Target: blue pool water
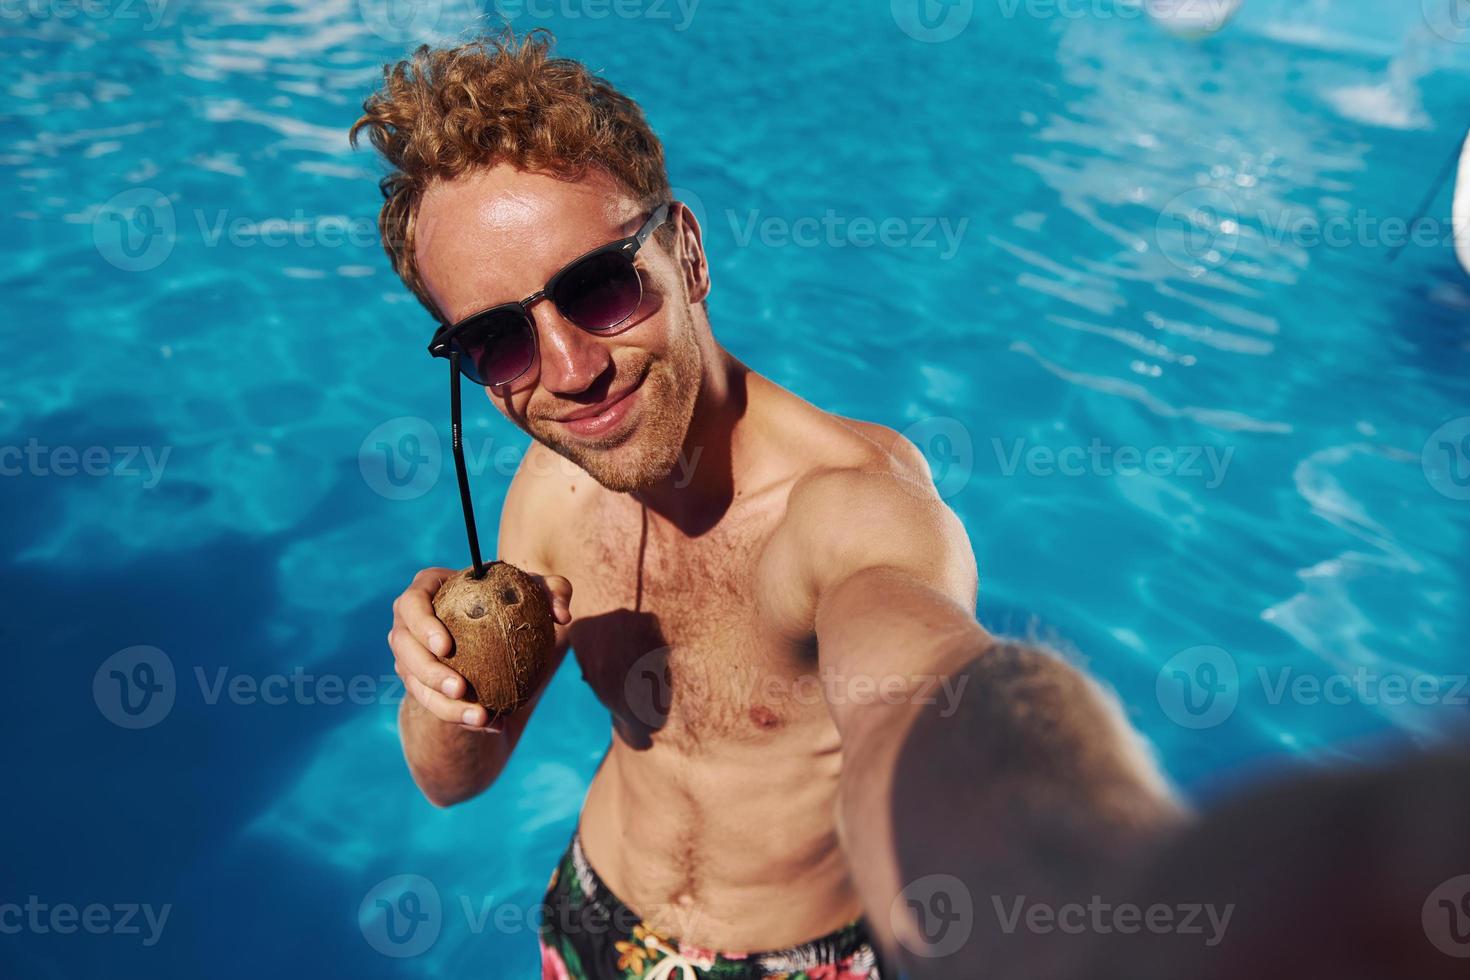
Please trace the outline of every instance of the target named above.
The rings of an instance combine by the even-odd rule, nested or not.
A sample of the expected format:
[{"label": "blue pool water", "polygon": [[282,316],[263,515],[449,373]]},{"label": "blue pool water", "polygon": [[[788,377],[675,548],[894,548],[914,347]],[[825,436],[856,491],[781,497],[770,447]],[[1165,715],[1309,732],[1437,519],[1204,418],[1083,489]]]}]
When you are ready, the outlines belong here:
[{"label": "blue pool water", "polygon": [[[908,0],[791,4],[525,2],[500,7],[558,31],[564,52],[590,62],[641,102],[665,141],[673,181],[704,222],[715,284],[711,310],[718,337],[750,365],[823,407],[910,431],[969,530],[982,572],[981,621],[1056,644],[1113,687],[1183,789],[1204,800],[1260,772],[1361,758],[1385,741],[1423,743],[1462,719],[1470,459],[1470,288],[1441,233],[1389,262],[1390,219],[1406,220],[1470,120],[1470,39],[1409,3],[1250,0],[1229,30],[1201,44],[1171,37],[1121,3]],[[467,0],[389,11],[378,1],[36,3],[5,6],[1,160],[6,341],[0,364],[0,544],[10,682],[0,687],[6,764],[0,902],[106,907],[108,930],[62,932],[47,915],[0,936],[3,976],[530,976],[537,967],[526,923],[607,737],[606,719],[571,671],[559,676],[506,776],[481,800],[437,812],[410,787],[396,741],[387,649],[388,603],[419,566],[467,561],[443,431],[443,371],[422,352],[430,325],[388,270],[372,235],[377,163],[344,137],[379,69],[418,33],[458,33],[476,8]],[[475,402],[469,432],[487,537],[522,437]],[[381,906],[403,893],[403,875],[440,904],[414,949],[384,941]],[[129,903],[170,908],[156,942],[118,927]]]}]

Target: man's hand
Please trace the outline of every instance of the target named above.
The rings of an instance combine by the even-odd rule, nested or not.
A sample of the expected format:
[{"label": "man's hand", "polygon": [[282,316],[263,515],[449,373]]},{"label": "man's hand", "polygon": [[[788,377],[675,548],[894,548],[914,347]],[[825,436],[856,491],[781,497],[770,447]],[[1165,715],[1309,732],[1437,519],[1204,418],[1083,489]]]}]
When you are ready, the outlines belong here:
[{"label": "man's hand", "polygon": [[[498,733],[504,729],[506,718],[490,718],[484,706],[464,700],[468,686],[463,677],[441,660],[453,649],[453,641],[447,628],[434,614],[433,599],[440,585],[458,570],[436,566],[420,571],[409,586],[393,603],[393,624],[387,638],[395,660],[395,671],[403,682],[407,693],[434,718],[470,731]],[[532,575],[548,593],[555,622],[561,626],[570,624],[571,583],[563,577]]]}]

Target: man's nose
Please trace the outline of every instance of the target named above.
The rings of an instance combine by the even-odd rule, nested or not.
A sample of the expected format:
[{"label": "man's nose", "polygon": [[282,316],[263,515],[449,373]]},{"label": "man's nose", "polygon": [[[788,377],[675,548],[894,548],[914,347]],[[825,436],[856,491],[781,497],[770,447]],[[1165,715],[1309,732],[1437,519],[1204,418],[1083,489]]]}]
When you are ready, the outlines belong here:
[{"label": "man's nose", "polygon": [[579,328],[564,317],[551,301],[537,303],[532,310],[539,336],[540,352],[540,384],[556,395],[575,395],[585,392],[612,364],[611,350],[596,337]]}]

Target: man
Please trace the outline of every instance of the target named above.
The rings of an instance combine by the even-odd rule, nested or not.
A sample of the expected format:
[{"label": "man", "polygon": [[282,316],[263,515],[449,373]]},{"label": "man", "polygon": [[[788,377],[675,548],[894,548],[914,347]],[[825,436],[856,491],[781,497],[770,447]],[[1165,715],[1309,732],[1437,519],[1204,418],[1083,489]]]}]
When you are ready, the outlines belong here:
[{"label": "man", "polygon": [[[960,960],[924,919],[936,885],[967,890],[973,877],[1069,893],[1176,814],[1169,794],[1112,704],[1057,658],[993,641],[973,618],[977,573],[964,527],[937,496],[921,454],[889,428],[827,414],[741,364],[715,341],[704,304],[712,282],[698,221],[670,195],[661,146],[636,105],[574,61],[552,58],[542,34],[420,52],[389,70],[352,135],[365,132],[390,165],[380,226],[395,269],[442,326],[435,341],[534,442],[505,496],[498,557],[540,576],[553,599],[560,651],[574,650],[585,678],[612,715],[612,743],[588,792],[576,836],[552,880],[542,932],[546,976],[895,976],[879,956],[909,956],[914,974],[952,975]],[[450,568],[424,569],[395,603],[389,642],[408,691],[399,721],[409,769],[427,798],[444,807],[480,794],[503,769],[535,705],[498,719],[465,699],[465,681],[442,660],[452,643],[430,602]],[[1004,936],[981,933],[963,947],[995,965]],[[931,910],[944,922],[950,894]]]}]

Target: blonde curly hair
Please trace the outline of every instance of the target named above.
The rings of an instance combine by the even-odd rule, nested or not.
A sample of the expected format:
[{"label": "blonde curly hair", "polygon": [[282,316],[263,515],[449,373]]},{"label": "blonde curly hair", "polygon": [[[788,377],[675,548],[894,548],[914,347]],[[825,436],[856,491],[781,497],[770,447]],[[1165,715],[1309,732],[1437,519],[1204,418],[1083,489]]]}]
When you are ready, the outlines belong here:
[{"label": "blonde curly hair", "polygon": [[[453,178],[501,163],[570,180],[580,179],[589,168],[600,168],[622,184],[636,200],[651,208],[669,199],[671,193],[661,144],[637,104],[575,60],[550,56],[555,37],[542,28],[517,38],[510,29],[451,48],[418,47],[410,57],[384,67],[384,84],[363,103],[363,114],[350,129],[351,146],[356,147],[363,131],[392,169],[378,184],[384,198],[378,222],[381,239],[395,271],[430,313],[442,320],[422,281],[414,259],[415,220],[424,191],[433,180]],[[673,233],[668,224],[659,231]]]}]

